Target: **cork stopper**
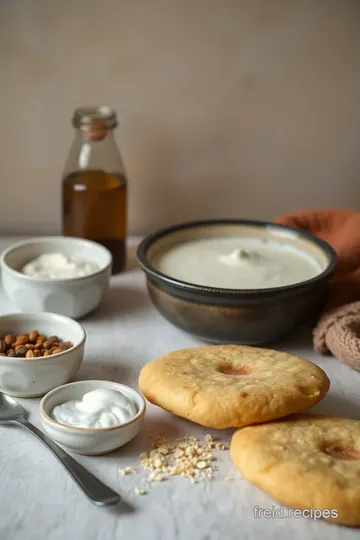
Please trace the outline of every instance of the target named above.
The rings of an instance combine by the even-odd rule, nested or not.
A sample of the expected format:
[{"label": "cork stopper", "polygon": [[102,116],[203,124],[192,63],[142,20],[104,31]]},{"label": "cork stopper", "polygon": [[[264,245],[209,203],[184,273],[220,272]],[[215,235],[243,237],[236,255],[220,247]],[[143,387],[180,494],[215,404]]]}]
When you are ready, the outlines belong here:
[{"label": "cork stopper", "polygon": [[85,107],[77,108],[74,112],[72,123],[75,128],[80,129],[87,132],[89,140],[94,141],[100,141],[105,138],[109,130],[114,129],[117,125],[117,117],[115,111],[106,106],[101,106],[97,107]]}]

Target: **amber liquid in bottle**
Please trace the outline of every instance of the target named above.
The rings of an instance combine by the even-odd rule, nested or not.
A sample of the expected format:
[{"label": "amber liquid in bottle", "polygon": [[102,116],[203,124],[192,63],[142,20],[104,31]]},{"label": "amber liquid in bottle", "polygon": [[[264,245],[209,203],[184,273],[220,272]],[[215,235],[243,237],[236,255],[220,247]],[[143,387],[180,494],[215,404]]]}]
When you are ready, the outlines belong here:
[{"label": "amber liquid in bottle", "polygon": [[113,254],[113,274],[121,272],[124,268],[126,263],[127,210],[127,180],[123,174],[107,173],[101,170],[87,170],[71,173],[63,179],[63,229],[64,235],[86,238],[102,244]]}]

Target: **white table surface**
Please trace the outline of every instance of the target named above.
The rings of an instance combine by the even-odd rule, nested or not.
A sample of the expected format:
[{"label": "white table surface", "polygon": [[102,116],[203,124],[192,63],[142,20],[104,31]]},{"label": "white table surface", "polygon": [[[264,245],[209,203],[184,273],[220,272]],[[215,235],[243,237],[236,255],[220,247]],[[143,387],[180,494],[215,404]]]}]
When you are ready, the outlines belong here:
[{"label": "white table surface", "polygon": [[[196,485],[181,477],[174,477],[156,485],[144,496],[134,494],[134,487],[141,487],[145,474],[138,466],[137,454],[147,450],[147,433],[150,428],[153,433],[166,431],[174,435],[193,434],[203,437],[205,433],[210,432],[149,405],[143,431],[136,439],[118,451],[103,457],[75,456],[81,463],[122,495],[123,503],[117,508],[100,508],[93,505],[86,499],[53,456],[41,443],[20,427],[0,427],[0,540],[113,540],[117,539],[150,540],[232,540],[265,538],[318,540],[322,538],[347,540],[359,538],[359,531],[308,519],[255,519],[253,510],[256,505],[262,508],[281,508],[269,497],[248,483],[232,466],[227,452],[219,452],[219,470],[214,479]],[[82,321],[88,335],[84,362],[78,374],[77,379],[109,379],[136,387],[139,370],[148,361],[171,350],[201,345],[200,341],[174,327],[160,316],[150,302],[146,292],[144,274],[135,264],[134,248],[130,248],[129,271],[112,278],[110,290],[105,302],[98,311]],[[312,410],[358,418],[360,409],[360,374],[341,364],[334,358],[323,358],[312,351],[309,333],[305,331],[271,347],[306,357],[321,366],[331,378],[332,386],[325,400]],[[29,420],[41,428],[38,410],[39,399],[18,399],[29,412]],[[16,311],[0,289],[0,314]],[[138,469],[138,475],[120,476],[118,469],[129,465]],[[1,238],[0,251],[17,239]],[[231,430],[220,433],[222,440],[230,440]],[[233,480],[224,479],[230,474],[234,476]]]}]

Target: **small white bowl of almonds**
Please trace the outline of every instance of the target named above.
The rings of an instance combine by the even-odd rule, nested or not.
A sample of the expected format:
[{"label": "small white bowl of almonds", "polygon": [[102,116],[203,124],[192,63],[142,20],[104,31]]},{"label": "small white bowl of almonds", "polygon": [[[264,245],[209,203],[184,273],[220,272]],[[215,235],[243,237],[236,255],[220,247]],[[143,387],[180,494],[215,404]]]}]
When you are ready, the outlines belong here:
[{"label": "small white bowl of almonds", "polygon": [[71,380],[78,371],[83,360],[86,336],[85,331],[79,323],[67,317],[52,313],[15,313],[0,316],[0,390],[13,397],[34,397],[41,396],[56,387],[64,384]]}]

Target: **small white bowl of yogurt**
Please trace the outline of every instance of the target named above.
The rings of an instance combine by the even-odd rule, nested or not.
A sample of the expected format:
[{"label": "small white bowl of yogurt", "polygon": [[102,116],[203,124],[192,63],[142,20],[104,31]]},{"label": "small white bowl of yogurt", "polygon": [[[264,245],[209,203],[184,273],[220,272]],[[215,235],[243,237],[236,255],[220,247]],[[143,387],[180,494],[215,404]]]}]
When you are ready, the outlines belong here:
[{"label": "small white bowl of yogurt", "polygon": [[109,285],[112,263],[112,257],[110,252],[100,244],[80,238],[49,236],[29,239],[13,244],[0,255],[0,262],[4,290],[9,299],[13,301],[17,308],[24,312],[53,312],[76,319],[82,317],[96,309],[100,304]]},{"label": "small white bowl of yogurt", "polygon": [[124,445],[134,438],[140,430],[144,419],[146,407],[145,400],[141,394],[129,386],[114,382],[101,380],[91,380],[87,381],[78,381],[61,386],[51,391],[42,398],[39,409],[44,430],[52,439],[72,452],[85,455],[100,455],[108,453]]}]

